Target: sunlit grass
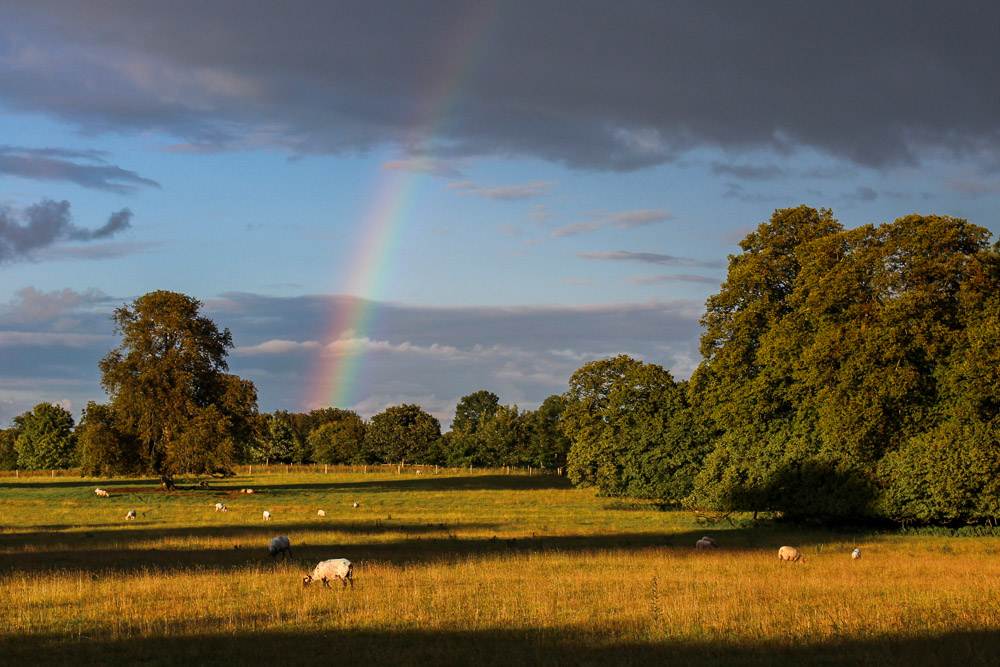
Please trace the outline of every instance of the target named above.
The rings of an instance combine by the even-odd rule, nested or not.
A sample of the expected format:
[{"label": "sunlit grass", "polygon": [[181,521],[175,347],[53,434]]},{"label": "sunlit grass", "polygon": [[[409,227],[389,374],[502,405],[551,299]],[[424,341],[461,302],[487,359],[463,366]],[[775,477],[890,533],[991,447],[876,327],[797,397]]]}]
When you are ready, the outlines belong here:
[{"label": "sunlit grass", "polygon": [[[798,530],[793,527],[705,528],[688,513],[606,509],[608,502],[553,477],[441,475],[276,473],[223,481],[207,490],[183,489],[172,494],[115,491],[156,485],[134,480],[109,484],[111,499],[92,498],[95,482],[71,478],[0,480],[0,636],[10,657],[46,660],[75,653],[94,659],[115,654],[128,660],[171,665],[200,656],[242,662],[307,645],[320,653],[297,652],[294,662],[324,664],[321,651],[333,651],[342,658],[401,664],[508,664],[512,660],[542,664],[653,664],[666,660],[756,664],[853,661],[863,664],[946,663],[957,656],[971,662],[1000,648],[1000,540]],[[301,578],[321,559],[346,556],[355,563],[355,588],[301,587]],[[266,541],[280,533],[291,537],[294,559],[271,561]],[[805,564],[779,564],[777,547],[795,543],[808,558]],[[725,547],[713,553],[696,553],[692,542],[709,532]],[[214,512],[216,497],[224,497],[230,512]],[[124,522],[125,511],[137,508],[139,520]],[[854,546],[863,549],[860,562],[848,558]],[[248,486],[259,492],[251,496],[232,493]],[[263,508],[275,514],[271,523],[261,521]]]}]

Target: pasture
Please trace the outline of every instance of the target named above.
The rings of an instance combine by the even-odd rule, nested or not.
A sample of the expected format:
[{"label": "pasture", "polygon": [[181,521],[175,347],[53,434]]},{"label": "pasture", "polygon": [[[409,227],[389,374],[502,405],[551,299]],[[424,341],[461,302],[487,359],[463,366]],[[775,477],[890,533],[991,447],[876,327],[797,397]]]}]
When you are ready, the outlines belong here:
[{"label": "pasture", "polygon": [[[659,511],[655,506],[598,498],[556,476],[465,472],[411,474],[314,470],[291,472],[272,466],[270,473],[213,481],[207,490],[182,480],[177,492],[160,492],[156,480],[98,480],[66,476],[0,476],[0,643],[6,663],[221,664],[598,665],[691,664],[708,665],[857,664],[996,664],[1000,651],[1000,537],[906,536],[896,532],[827,531],[789,526],[704,525],[691,513]],[[302,586],[302,579],[319,560],[341,557],[354,562],[355,588]],[[267,541],[281,534],[291,538],[292,559],[269,559]],[[806,563],[779,564],[776,550],[785,543],[799,547]],[[709,534],[724,547],[714,552],[696,552],[692,545]],[[110,498],[94,497],[97,486],[109,490]],[[139,512],[136,521],[123,520],[130,508]],[[862,560],[849,559],[854,547],[862,549]],[[225,502],[229,512],[215,512],[215,502]]]}]

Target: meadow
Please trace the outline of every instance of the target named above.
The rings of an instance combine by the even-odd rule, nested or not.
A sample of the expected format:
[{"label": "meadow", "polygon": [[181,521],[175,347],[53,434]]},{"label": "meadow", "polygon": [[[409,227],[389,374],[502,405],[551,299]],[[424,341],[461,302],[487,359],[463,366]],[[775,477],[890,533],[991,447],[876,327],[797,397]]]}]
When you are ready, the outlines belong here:
[{"label": "meadow", "polygon": [[[557,476],[458,471],[336,470],[291,470],[276,466],[199,488],[184,480],[176,492],[162,492],[154,479],[97,480],[68,475],[0,476],[0,652],[5,662],[149,664],[329,664],[338,662],[405,665],[834,664],[998,664],[1000,651],[1000,539],[864,530],[827,530],[778,524],[707,523],[690,513],[595,496]],[[345,556],[355,564],[355,587],[302,587],[302,578],[320,560]],[[279,534],[291,538],[293,558],[271,560],[267,541]],[[779,564],[776,554],[782,544],[796,545],[807,558],[804,564]],[[724,548],[712,553],[695,552],[694,541],[709,534]],[[95,487],[108,489],[111,498],[96,498]],[[138,510],[138,520],[123,521],[128,509]],[[848,557],[855,546],[863,550],[861,561]],[[229,512],[215,512],[215,502],[225,502]],[[260,519],[265,508],[274,514],[270,523]]]}]

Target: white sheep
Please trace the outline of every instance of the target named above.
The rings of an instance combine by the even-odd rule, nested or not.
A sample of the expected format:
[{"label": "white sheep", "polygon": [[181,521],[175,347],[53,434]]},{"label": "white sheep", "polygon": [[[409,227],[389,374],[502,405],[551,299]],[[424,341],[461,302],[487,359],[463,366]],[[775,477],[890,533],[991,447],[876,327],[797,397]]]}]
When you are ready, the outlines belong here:
[{"label": "white sheep", "polygon": [[326,514],[324,510],[320,509],[317,513],[317,516],[322,517],[326,517]]},{"label": "white sheep", "polygon": [[128,511],[126,515],[125,520],[132,520],[136,519],[137,515],[137,511],[133,509]]},{"label": "white sheep", "polygon": [[358,502],[354,502],[353,505],[354,508],[359,508],[359,506],[360,506]]},{"label": "white sheep", "polygon": [[778,555],[779,561],[798,562],[805,562],[805,558],[796,548],[788,546],[782,546],[779,550]]},{"label": "white sheep", "polygon": [[218,501],[215,505],[215,511],[217,512],[221,511],[222,512],[227,512],[228,510],[225,504]]},{"label": "white sheep", "polygon": [[850,557],[854,560],[860,559],[861,557],[861,551],[859,548],[855,548],[852,552]]},{"label": "white sheep", "polygon": [[105,490],[100,488],[95,489],[95,491],[96,497],[110,497],[109,493]]},{"label": "white sheep", "polygon": [[303,587],[307,587],[312,581],[318,580],[323,582],[325,586],[329,587],[329,582],[336,578],[342,581],[345,589],[349,581],[353,589],[353,565],[348,559],[332,559],[321,562],[316,566],[311,574],[307,575],[303,578]]},{"label": "white sheep", "polygon": [[697,541],[695,545],[696,549],[702,550],[717,549],[718,545],[716,541],[711,538],[706,536]]},{"label": "white sheep", "polygon": [[245,491],[246,494],[254,494],[254,490],[251,488],[247,488]]},{"label": "white sheep", "polygon": [[266,521],[270,521],[271,519],[271,514],[268,510],[264,510],[262,514],[263,520]]},{"label": "white sheep", "polygon": [[286,557],[291,556],[290,540],[284,536],[280,536],[270,540],[269,547],[270,556],[274,558],[281,553],[286,553]]}]

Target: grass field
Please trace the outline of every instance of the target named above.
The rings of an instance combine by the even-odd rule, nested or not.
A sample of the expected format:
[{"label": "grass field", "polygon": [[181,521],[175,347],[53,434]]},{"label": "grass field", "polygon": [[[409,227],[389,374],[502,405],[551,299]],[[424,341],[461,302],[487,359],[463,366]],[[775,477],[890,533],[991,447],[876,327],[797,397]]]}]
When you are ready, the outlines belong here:
[{"label": "grass field", "polygon": [[[393,664],[414,665],[809,664],[990,665],[1000,663],[1000,539],[814,530],[783,526],[704,526],[692,514],[600,498],[549,475],[442,473],[283,472],[274,466],[272,471],[163,493],[152,480],[98,480],[67,476],[0,476],[0,653],[5,663],[232,664]],[[319,560],[343,556],[355,563],[355,588],[302,587],[301,580]],[[291,538],[293,558],[271,562],[267,542],[278,534]],[[804,564],[779,564],[775,553],[782,544],[796,545],[807,558]],[[693,542],[708,533],[724,547],[713,554],[695,552]],[[848,558],[854,546],[863,549],[860,562]],[[96,498],[96,486],[110,490],[111,498]],[[128,509],[138,510],[138,520],[124,522]],[[260,519],[265,508],[274,514],[270,523]],[[214,511],[219,500],[231,511]]]}]

